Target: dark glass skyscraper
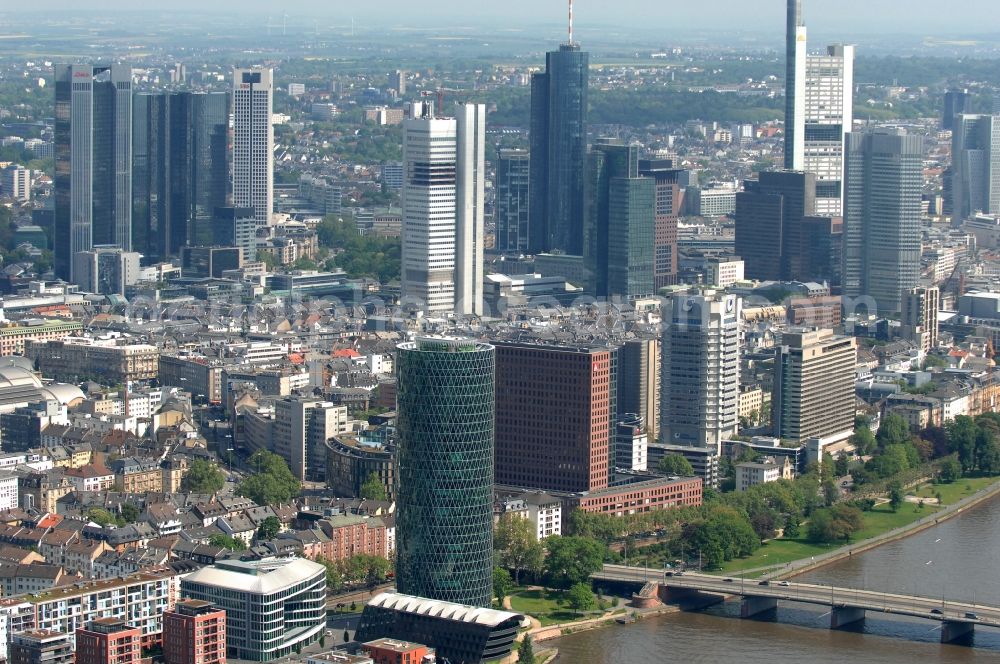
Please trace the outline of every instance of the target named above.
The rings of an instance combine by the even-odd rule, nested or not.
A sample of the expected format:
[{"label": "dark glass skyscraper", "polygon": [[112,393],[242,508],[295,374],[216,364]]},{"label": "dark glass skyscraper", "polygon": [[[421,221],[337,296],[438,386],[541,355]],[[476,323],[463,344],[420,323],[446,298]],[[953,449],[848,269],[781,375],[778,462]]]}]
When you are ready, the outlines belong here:
[{"label": "dark glass skyscraper", "polygon": [[397,586],[400,593],[463,604],[487,607],[491,606],[493,561],[492,522],[492,502],[494,478],[495,347],[470,340],[429,337],[399,345],[397,360],[398,379],[397,544]]},{"label": "dark glass skyscraper", "polygon": [[558,50],[546,54],[546,72],[533,74],[531,87],[530,153],[530,233],[529,252],[534,253],[561,251],[569,255],[582,256],[584,251],[583,221],[584,217],[584,165],[586,160],[589,54],[581,50],[578,44],[562,44]]},{"label": "dark glass skyscraper", "polygon": [[954,130],[956,127],[956,120],[958,116],[967,112],[967,106],[969,95],[968,90],[965,89],[947,90],[944,96],[943,106],[942,129],[949,130]]},{"label": "dark glass skyscraper", "polygon": [[496,166],[496,251],[513,254],[528,253],[529,206],[529,185],[530,159],[528,151],[503,149],[498,151]]},{"label": "dark glass skyscraper", "polygon": [[603,297],[613,296],[634,297],[651,295],[654,291],[654,277],[655,180],[638,176],[638,147],[604,139],[595,145],[589,156],[589,179],[586,228],[587,250],[594,276],[596,295]]},{"label": "dark glass skyscraper", "polygon": [[117,65],[105,67],[60,64],[55,66],[55,272],[60,278],[73,281],[73,255],[97,245],[112,245],[131,251],[132,124],[132,69],[126,66]]},{"label": "dark glass skyscraper", "polygon": [[227,205],[229,170],[227,142],[229,99],[228,93],[204,93],[177,92],[135,95],[134,138],[133,232],[135,249],[156,260],[176,256],[183,246],[208,244],[212,241],[211,219],[215,208]]},{"label": "dark glass skyscraper", "polygon": [[787,171],[766,171],[759,174],[759,180],[746,180],[743,192],[736,193],[736,252],[745,262],[745,273],[748,278],[764,280],[809,280],[817,277],[807,259],[809,239],[803,226],[803,218],[815,214],[816,200],[816,176],[811,173]]}]

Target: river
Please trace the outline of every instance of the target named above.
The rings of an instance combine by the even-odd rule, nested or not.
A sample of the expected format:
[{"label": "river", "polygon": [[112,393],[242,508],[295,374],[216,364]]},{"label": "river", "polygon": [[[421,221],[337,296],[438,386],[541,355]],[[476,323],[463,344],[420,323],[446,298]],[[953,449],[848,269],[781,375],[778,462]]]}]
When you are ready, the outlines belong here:
[{"label": "river", "polygon": [[[690,663],[734,661],[754,663],[805,662],[812,664],[843,664],[849,662],[872,664],[913,664],[917,661],[959,663],[1000,662],[1000,629],[981,628],[976,631],[973,647],[939,644],[939,625],[925,620],[869,614],[862,631],[829,631],[829,616],[819,607],[784,602],[779,608],[780,623],[738,619],[738,603],[732,602],[700,612],[658,616],[627,626],[615,625],[546,642],[560,650],[559,663],[625,664],[651,662],[677,662]],[[801,576],[799,580],[842,587],[874,589],[960,601],[1000,604],[1000,496],[930,529]]]}]

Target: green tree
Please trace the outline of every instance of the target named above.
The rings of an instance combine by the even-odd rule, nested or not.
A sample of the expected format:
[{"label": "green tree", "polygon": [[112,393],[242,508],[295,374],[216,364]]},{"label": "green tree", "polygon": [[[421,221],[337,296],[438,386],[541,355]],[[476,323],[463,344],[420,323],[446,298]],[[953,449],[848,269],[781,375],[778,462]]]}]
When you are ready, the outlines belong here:
[{"label": "green tree", "polygon": [[979,431],[973,419],[966,416],[957,416],[947,427],[949,446],[952,452],[957,453],[964,474],[974,471],[976,467],[976,444]]},{"label": "green tree", "polygon": [[103,527],[106,527],[112,525],[116,525],[117,521],[114,515],[107,510],[99,507],[90,507],[86,514],[87,519]]},{"label": "green tree", "polygon": [[962,477],[962,467],[958,460],[952,458],[944,461],[940,467],[939,479],[943,482],[948,483],[954,482]]},{"label": "green tree", "polygon": [[855,431],[850,440],[851,444],[855,447],[857,454],[862,456],[871,454],[875,449],[877,445],[875,436],[867,426],[860,426]]},{"label": "green tree", "polygon": [[783,534],[784,537],[793,539],[799,537],[801,530],[800,522],[797,517],[790,516],[786,522]]},{"label": "green tree", "polygon": [[203,459],[194,459],[191,463],[181,482],[181,490],[185,492],[210,494],[221,490],[225,485],[225,476],[214,463]]},{"label": "green tree", "polygon": [[386,501],[388,498],[385,488],[377,473],[372,472],[361,486],[360,493],[360,497],[365,500]]},{"label": "green tree", "polygon": [[299,494],[301,486],[299,480],[292,474],[283,458],[266,450],[258,450],[249,458],[249,466],[257,471],[245,479],[238,485],[237,494],[251,499],[259,505],[266,505],[286,503]]},{"label": "green tree", "polygon": [[694,471],[691,465],[684,456],[677,454],[667,454],[662,457],[657,465],[658,471],[667,475],[675,475],[679,476],[690,477],[695,475]]},{"label": "green tree", "polygon": [[866,463],[866,468],[881,478],[888,478],[896,475],[910,468],[912,462],[910,451],[916,456],[915,450],[909,444],[892,444],[882,448],[882,452],[877,454]]},{"label": "green tree", "polygon": [[277,517],[273,516],[267,516],[261,523],[258,529],[257,535],[258,539],[266,541],[274,539],[277,536],[281,529],[281,524]]},{"label": "green tree", "polygon": [[840,478],[849,474],[849,460],[846,454],[842,452],[836,459],[835,464],[835,474]]},{"label": "green tree", "polygon": [[810,517],[808,536],[811,541],[819,543],[831,543],[843,541],[849,541],[851,536],[863,527],[863,517],[860,509],[854,506],[843,504],[830,508],[818,510]]},{"label": "green tree", "polygon": [[536,660],[533,650],[533,640],[530,634],[526,634],[518,647],[518,664],[535,664]]},{"label": "green tree", "polygon": [[824,502],[826,506],[832,505],[836,502],[840,495],[840,491],[836,483],[833,479],[827,479],[822,484],[822,489],[824,498]]},{"label": "green tree", "polygon": [[344,561],[342,568],[344,578],[353,582],[365,582],[371,584],[377,584],[385,581],[391,569],[391,564],[387,559],[377,556],[365,554],[357,554]]},{"label": "green tree", "polygon": [[129,502],[121,505],[120,512],[122,519],[127,523],[134,523],[140,518],[140,512],[137,506]]},{"label": "green tree", "polygon": [[493,574],[493,592],[500,606],[502,607],[504,600],[513,590],[515,586],[512,578],[510,574],[507,570],[500,567],[494,567]]},{"label": "green tree", "polygon": [[231,551],[245,551],[247,548],[246,544],[240,539],[235,538],[221,533],[213,535],[209,538],[209,544],[213,546],[227,549]]},{"label": "green tree", "polygon": [[497,565],[514,571],[515,583],[520,584],[520,575],[523,570],[532,575],[540,574],[543,568],[544,548],[542,543],[535,540],[531,524],[528,520],[506,512],[500,518],[494,531],[494,549]]},{"label": "green tree", "polygon": [[690,522],[683,530],[683,537],[687,544],[687,550],[699,554],[703,567],[714,568],[721,566],[723,562],[750,555],[760,546],[760,538],[754,530],[745,513],[730,506],[721,506],[711,511],[705,518]]},{"label": "green tree", "polygon": [[593,610],[597,608],[597,602],[595,594],[592,590],[590,584],[585,582],[581,582],[573,585],[566,593],[566,600],[570,607],[578,613]]},{"label": "green tree", "polygon": [[322,565],[326,568],[326,582],[329,589],[334,592],[338,591],[344,586],[344,578],[340,567],[336,562],[328,560],[322,557],[317,557],[316,562]]},{"label": "green tree", "polygon": [[985,474],[994,474],[1000,471],[1000,448],[998,446],[996,433],[990,428],[979,424],[979,429],[977,433],[975,447],[975,457],[977,466],[980,471]]},{"label": "green tree", "polygon": [[559,588],[569,588],[578,583],[586,581],[594,573],[602,569],[606,551],[606,547],[601,543],[591,539],[572,536],[553,536],[545,539],[545,547],[548,553],[545,563],[545,571],[549,584]]},{"label": "green tree", "polygon": [[890,484],[889,491],[889,505],[893,512],[897,512],[899,508],[905,502],[905,493],[900,482],[896,481]]},{"label": "green tree", "polygon": [[876,441],[880,450],[892,445],[896,445],[903,444],[909,441],[910,437],[909,425],[901,416],[891,413],[882,418],[876,437]]}]

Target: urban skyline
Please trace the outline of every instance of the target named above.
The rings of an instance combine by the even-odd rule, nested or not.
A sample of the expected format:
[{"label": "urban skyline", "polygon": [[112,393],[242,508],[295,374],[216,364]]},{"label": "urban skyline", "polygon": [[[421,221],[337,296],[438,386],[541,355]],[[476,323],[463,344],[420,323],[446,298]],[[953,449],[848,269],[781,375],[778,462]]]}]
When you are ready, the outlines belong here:
[{"label": "urban skyline", "polygon": [[[751,6],[723,1],[678,9],[673,27],[726,10],[712,32],[646,37],[665,7],[627,0],[618,8],[568,0],[515,16],[518,3],[452,12],[461,29],[434,22],[449,3],[432,3],[413,25],[409,6],[372,23],[371,8],[306,19],[302,3],[274,9],[249,0],[227,20],[184,10],[137,37],[148,14],[102,9],[92,18],[54,14],[0,38],[0,630],[0,659],[16,664],[210,664],[282,660],[303,664],[423,662],[647,661],[652,651],[722,662],[752,642],[731,620],[759,617],[754,652],[767,661],[881,658],[896,664],[963,645],[974,658],[996,654],[1000,587],[986,552],[1000,548],[1000,201],[993,165],[1000,105],[1000,60],[972,36],[854,39],[879,18],[877,9],[837,18],[814,0],[774,0],[745,24],[768,18],[768,32],[724,37],[723,26]],[[731,604],[691,620],[673,613],[679,595]],[[826,625],[834,629],[871,622],[849,638],[802,639],[798,631]]]}]

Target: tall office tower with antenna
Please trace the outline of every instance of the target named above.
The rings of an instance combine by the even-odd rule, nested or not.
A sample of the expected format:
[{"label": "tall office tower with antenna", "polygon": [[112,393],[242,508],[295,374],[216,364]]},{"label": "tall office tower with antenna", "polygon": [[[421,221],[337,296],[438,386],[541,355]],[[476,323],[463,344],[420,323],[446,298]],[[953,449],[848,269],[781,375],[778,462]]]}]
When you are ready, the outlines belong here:
[{"label": "tall office tower with antenna", "polygon": [[572,2],[570,1],[568,43],[546,54],[546,71],[532,75],[531,90],[529,204],[529,253],[560,251],[573,256],[582,256],[584,248],[584,229],[585,167],[587,152],[587,116],[589,73],[589,56],[573,38]]},{"label": "tall office tower with antenna", "polygon": [[801,0],[787,0],[785,103],[785,155],[784,162],[786,170],[804,170],[805,143],[804,129],[805,113],[805,89],[807,61],[807,31],[802,18]]}]

